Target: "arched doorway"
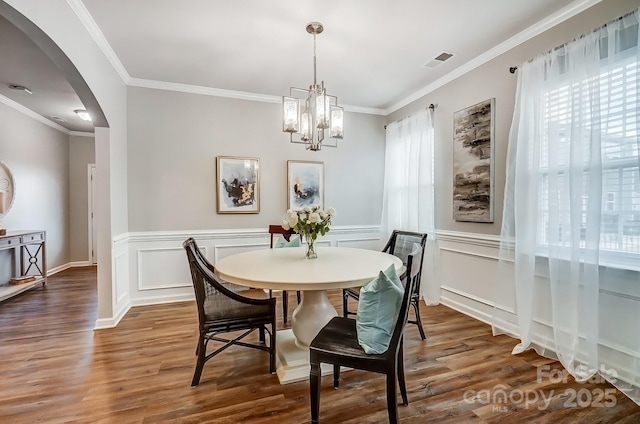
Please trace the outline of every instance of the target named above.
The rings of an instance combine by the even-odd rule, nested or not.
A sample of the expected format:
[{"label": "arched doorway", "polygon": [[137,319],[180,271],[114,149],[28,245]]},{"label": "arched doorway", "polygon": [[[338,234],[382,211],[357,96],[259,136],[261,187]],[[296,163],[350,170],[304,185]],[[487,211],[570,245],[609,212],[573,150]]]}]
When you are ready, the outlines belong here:
[{"label": "arched doorway", "polygon": [[[126,110],[126,87],[120,78],[100,79],[85,61],[87,57],[97,58],[96,52],[102,54],[95,45],[86,47],[78,45],[92,41],[72,11],[70,3],[62,1],[53,1],[45,3],[32,1],[11,1],[0,1],[0,15],[19,29],[49,57],[61,71],[86,108],[91,113],[95,127],[96,163],[98,178],[98,261],[98,325],[102,319],[104,327],[116,322],[117,310],[124,310],[118,304],[117,299],[129,302],[122,293],[127,291],[125,283],[119,290],[113,277],[112,242],[114,234],[126,232],[126,201],[116,208],[119,222],[115,229],[112,218],[113,212],[111,197],[114,187],[112,166],[124,168],[125,181],[124,186],[114,188],[126,199],[126,112],[115,113],[116,126],[110,125],[100,103],[109,102],[112,111],[119,109]],[[113,129],[118,133],[120,151],[113,154]],[[108,76],[116,73],[112,70],[103,68],[97,72]],[[75,63],[81,63],[85,69],[82,74]],[[77,34],[76,42],[67,36],[76,32]],[[93,95],[96,88],[102,92],[99,96]],[[85,79],[92,79],[91,88]],[[65,46],[64,51],[58,44]],[[108,87],[114,88],[109,92]],[[60,40],[57,44],[54,39]]]}]

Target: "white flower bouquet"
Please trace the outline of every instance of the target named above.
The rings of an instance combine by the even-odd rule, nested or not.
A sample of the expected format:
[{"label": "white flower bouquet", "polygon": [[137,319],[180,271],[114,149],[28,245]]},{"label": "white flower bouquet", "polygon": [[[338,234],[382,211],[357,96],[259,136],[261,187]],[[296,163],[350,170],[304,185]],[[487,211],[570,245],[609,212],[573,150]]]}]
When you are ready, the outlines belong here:
[{"label": "white flower bouquet", "polygon": [[287,212],[287,218],[283,220],[282,227],[286,230],[293,230],[305,237],[307,244],[307,250],[305,258],[318,258],[314,247],[314,243],[318,235],[324,235],[329,232],[331,220],[336,214],[335,208],[329,208],[325,211],[316,205],[304,208],[298,211],[294,211],[290,209]]}]

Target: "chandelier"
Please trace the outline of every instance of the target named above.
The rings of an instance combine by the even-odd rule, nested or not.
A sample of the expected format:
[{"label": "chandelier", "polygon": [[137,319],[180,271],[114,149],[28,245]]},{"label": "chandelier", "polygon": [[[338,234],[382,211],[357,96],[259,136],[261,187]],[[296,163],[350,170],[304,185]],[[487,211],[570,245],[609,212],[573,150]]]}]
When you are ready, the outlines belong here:
[{"label": "chandelier", "polygon": [[311,22],[306,27],[306,31],[313,35],[314,43],[313,66],[313,83],[306,89],[291,87],[289,96],[282,96],[282,114],[283,132],[290,132],[290,142],[295,143],[305,144],[307,150],[320,151],[322,146],[337,147],[337,140],[343,138],[344,108],[337,106],[337,97],[326,94],[324,81],[317,85],[316,74],[316,35],[323,32],[323,25],[318,22]]}]

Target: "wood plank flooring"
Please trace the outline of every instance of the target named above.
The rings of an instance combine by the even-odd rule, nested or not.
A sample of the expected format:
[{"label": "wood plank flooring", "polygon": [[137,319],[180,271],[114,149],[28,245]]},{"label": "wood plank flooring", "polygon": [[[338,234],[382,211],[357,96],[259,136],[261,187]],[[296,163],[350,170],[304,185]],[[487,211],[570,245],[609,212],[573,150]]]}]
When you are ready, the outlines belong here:
[{"label": "wood plank flooring", "polygon": [[[193,301],[132,308],[115,329],[92,331],[96,316],[96,270],[92,267],[69,269],[51,277],[46,288],[33,290],[0,305],[0,423],[261,423],[294,424],[310,422],[308,381],[281,386],[276,376],[268,373],[268,353],[239,347],[232,347],[207,363],[199,387],[191,388],[190,383],[196,359],[197,315]],[[515,356],[510,353],[517,340],[504,336],[493,337],[489,326],[443,306],[421,308],[428,340],[421,341],[415,326],[408,324],[405,335],[405,361],[409,406],[398,408],[402,423],[640,423],[640,407],[607,384],[578,384],[570,376],[566,383],[555,383],[546,377],[538,381],[536,367],[547,366],[556,370],[562,369],[558,363],[529,352]],[[320,417],[322,423],[387,423],[384,376],[355,370],[343,373],[340,389],[334,391],[330,377],[323,377]],[[340,311],[341,291],[331,291],[330,298]],[[502,390],[508,395],[506,402],[490,402]],[[295,293],[290,293],[290,315],[295,305]],[[609,402],[597,396],[610,393]],[[582,393],[582,398],[572,399],[572,393]]]}]

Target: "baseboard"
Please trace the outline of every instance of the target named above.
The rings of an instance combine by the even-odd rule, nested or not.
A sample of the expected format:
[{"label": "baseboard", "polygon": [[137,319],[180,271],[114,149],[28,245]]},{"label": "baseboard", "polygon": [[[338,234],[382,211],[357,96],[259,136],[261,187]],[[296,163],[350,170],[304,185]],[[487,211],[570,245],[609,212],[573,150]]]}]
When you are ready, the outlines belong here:
[{"label": "baseboard", "polygon": [[80,267],[93,266],[97,266],[97,264],[93,264],[88,261],[75,261],[69,263],[69,267]]},{"label": "baseboard", "polygon": [[457,301],[450,297],[445,294],[441,295],[440,303],[444,305],[463,314],[480,321],[485,323],[491,326],[492,320],[492,316],[484,312],[479,309],[467,304]]},{"label": "baseboard", "polygon": [[143,306],[161,304],[180,302],[192,301],[196,298],[193,292],[189,294],[182,294],[170,296],[156,296],[144,298],[136,299],[132,299],[130,302],[132,307],[137,306]]},{"label": "baseboard", "polygon": [[75,262],[70,262],[47,270],[47,276],[53,275],[60,272],[70,268],[76,267],[95,266],[97,265],[93,264],[92,264],[88,261],[73,261]]},{"label": "baseboard", "polygon": [[114,317],[110,318],[101,318],[97,319],[94,326],[94,330],[113,328],[117,326],[120,321],[126,314],[130,310],[131,306],[128,302],[116,313]]}]

